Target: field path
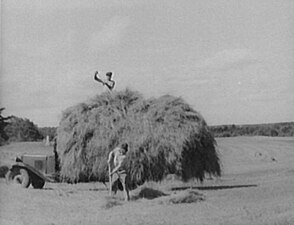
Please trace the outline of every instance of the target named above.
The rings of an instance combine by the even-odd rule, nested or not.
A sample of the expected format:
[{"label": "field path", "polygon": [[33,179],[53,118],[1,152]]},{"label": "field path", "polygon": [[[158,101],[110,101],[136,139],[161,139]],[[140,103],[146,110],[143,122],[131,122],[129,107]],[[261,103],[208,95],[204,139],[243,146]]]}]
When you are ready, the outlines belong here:
[{"label": "field path", "polygon": [[[61,183],[46,183],[43,190],[27,189],[22,189],[12,186],[7,186],[4,179],[0,179],[0,225],[19,225],[26,224],[31,225],[108,224],[183,224],[224,225],[294,225],[294,138],[237,137],[239,138],[229,138],[217,139],[218,147],[221,157],[224,173],[221,179],[207,180],[202,184],[195,182],[184,184],[178,182],[164,183],[160,184],[165,191],[170,186],[168,193],[180,192],[188,186],[194,189],[205,196],[205,201],[188,204],[162,204],[161,197],[153,200],[143,199],[133,200],[127,203],[120,201],[123,197],[121,192],[113,203],[107,196],[108,192],[104,185],[99,183],[81,183],[73,185]],[[1,147],[0,154],[8,150]],[[11,147],[9,151],[14,151]],[[275,158],[274,162],[271,157]]]}]

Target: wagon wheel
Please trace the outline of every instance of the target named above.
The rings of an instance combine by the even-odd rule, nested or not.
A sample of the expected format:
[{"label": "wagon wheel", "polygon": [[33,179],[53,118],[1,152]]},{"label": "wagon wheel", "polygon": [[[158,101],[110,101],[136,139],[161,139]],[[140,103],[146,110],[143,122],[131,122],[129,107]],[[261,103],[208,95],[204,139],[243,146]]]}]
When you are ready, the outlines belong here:
[{"label": "wagon wheel", "polygon": [[36,189],[42,189],[45,183],[45,181],[44,180],[40,178],[34,177],[32,180],[32,186]]},{"label": "wagon wheel", "polygon": [[25,169],[13,169],[15,170],[11,170],[7,173],[6,178],[8,184],[15,184],[24,188],[28,188],[30,184],[30,179],[28,171]]}]

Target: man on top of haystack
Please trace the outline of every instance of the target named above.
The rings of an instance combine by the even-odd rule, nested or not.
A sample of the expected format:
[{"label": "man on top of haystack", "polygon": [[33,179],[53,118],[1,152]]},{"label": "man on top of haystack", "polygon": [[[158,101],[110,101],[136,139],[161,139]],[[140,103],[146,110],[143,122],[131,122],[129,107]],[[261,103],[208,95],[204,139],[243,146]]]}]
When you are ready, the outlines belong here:
[{"label": "man on top of haystack", "polygon": [[99,78],[98,74],[100,73],[97,71],[96,70],[94,77],[94,79],[98,82],[102,83],[104,87],[104,85],[106,85],[110,91],[114,88],[115,84],[115,82],[116,81],[112,80],[112,72],[108,72],[105,74],[106,78],[107,76],[106,81],[104,81],[100,78]]},{"label": "man on top of haystack", "polygon": [[129,198],[128,181],[128,177],[127,172],[125,167],[126,155],[128,151],[128,143],[124,143],[117,147],[109,153],[108,162],[109,174],[110,194],[111,196],[112,194],[112,190],[113,190],[115,194],[120,187],[118,186],[121,185],[124,193],[125,199],[125,201],[129,201],[130,197]]}]

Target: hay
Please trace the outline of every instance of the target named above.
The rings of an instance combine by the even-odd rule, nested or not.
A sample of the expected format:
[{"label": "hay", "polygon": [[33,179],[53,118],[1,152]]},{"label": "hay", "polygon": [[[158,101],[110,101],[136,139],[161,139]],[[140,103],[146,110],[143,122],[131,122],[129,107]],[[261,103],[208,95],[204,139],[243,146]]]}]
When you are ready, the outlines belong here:
[{"label": "hay", "polygon": [[101,208],[104,209],[108,209],[112,208],[116,206],[121,206],[123,203],[119,200],[115,198],[111,197],[106,197],[106,201],[102,206]]},{"label": "hay", "polygon": [[158,198],[163,196],[167,196],[168,195],[163,192],[159,190],[157,190],[153,188],[148,187],[144,187],[142,188],[136,193],[132,196],[133,201],[134,200],[137,200],[142,198],[151,200],[152,199]]},{"label": "hay", "polygon": [[160,98],[145,100],[139,93],[127,90],[121,92],[103,93],[88,101],[67,109],[63,114],[57,133],[58,151],[61,161],[61,177],[65,180],[72,182],[94,180],[107,181],[107,167],[106,160],[109,152],[120,143],[128,142],[130,149],[126,166],[130,175],[130,184],[133,188],[147,181],[161,181],[168,173],[176,174],[186,181],[192,178],[196,178],[202,181],[205,173],[219,176],[221,172],[218,156],[215,147],[215,141],[203,117],[180,98],[167,95]]},{"label": "hay", "polygon": [[204,201],[205,199],[204,195],[195,191],[191,190],[187,190],[183,191],[176,193],[161,201],[161,203],[168,204],[178,204],[193,203],[201,201]]}]

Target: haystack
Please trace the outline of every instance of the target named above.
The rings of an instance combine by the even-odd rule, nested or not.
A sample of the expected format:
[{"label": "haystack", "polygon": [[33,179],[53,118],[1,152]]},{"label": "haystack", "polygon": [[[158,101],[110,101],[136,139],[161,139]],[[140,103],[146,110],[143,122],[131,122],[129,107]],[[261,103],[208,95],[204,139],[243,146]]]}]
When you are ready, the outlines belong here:
[{"label": "haystack", "polygon": [[149,180],[160,181],[168,174],[178,174],[185,182],[193,177],[202,181],[206,173],[219,176],[221,172],[219,158],[215,146],[215,140],[202,116],[181,99],[168,95],[146,100],[137,92],[127,89],[119,92],[103,93],[88,101],[67,109],[63,114],[58,131],[58,150],[61,161],[61,176],[65,179],[72,182],[95,180],[102,181],[107,181],[107,157],[109,152],[120,143],[125,142],[129,144],[127,167],[133,187]]}]

